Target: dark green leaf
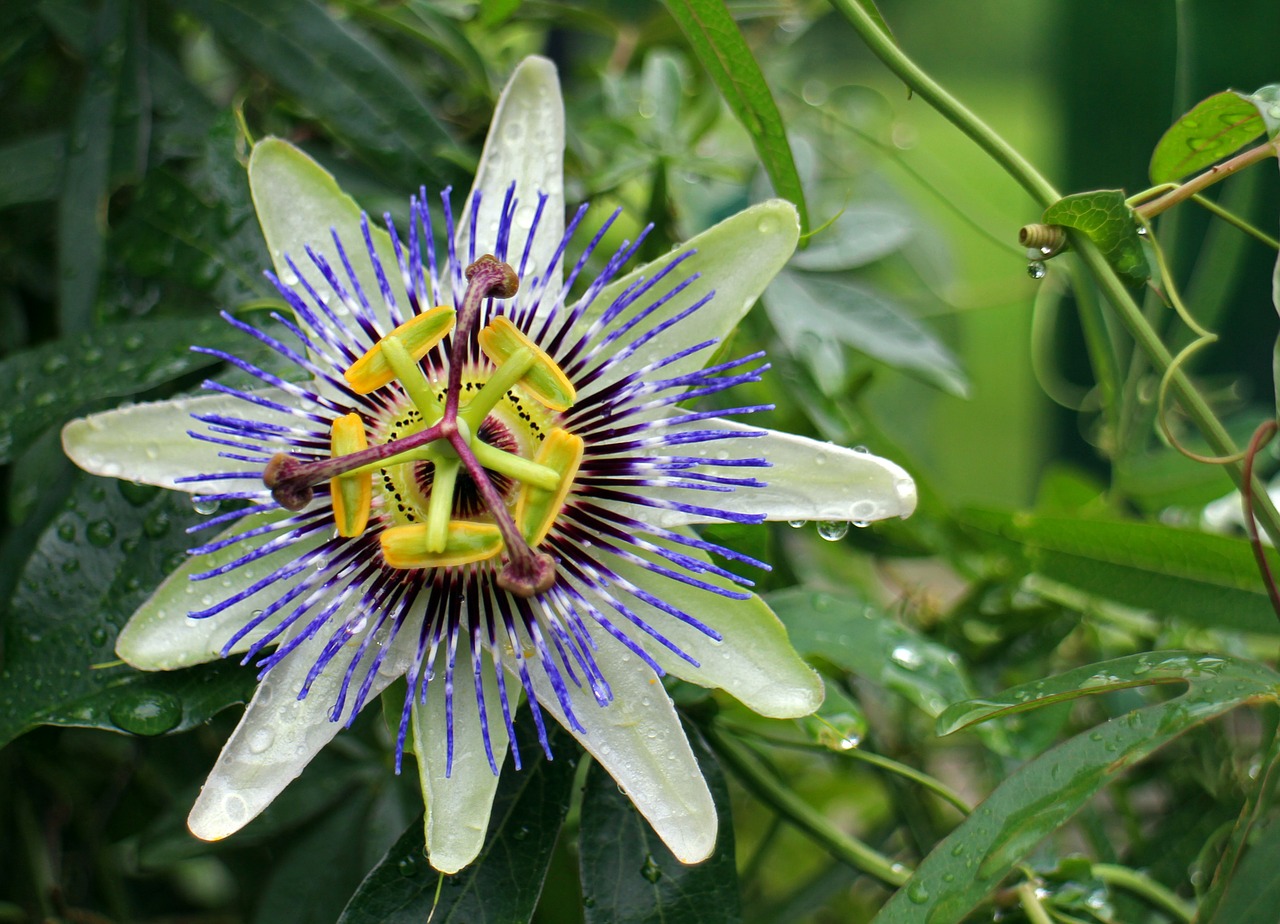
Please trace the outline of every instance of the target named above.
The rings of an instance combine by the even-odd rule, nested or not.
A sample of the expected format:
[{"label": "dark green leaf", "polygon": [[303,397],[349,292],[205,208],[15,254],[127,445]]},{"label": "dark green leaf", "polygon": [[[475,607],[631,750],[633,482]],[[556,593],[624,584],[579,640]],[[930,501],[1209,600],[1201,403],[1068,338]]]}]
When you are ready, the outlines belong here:
[{"label": "dark green leaf", "polygon": [[179,6],[207,23],[216,31],[225,45],[306,105],[361,155],[406,185],[451,175],[452,169],[443,162],[459,155],[448,131],[415,93],[398,70],[367,38],[332,17],[322,5],[306,0],[179,0]]},{"label": "dark green leaf", "polygon": [[113,651],[116,634],[133,611],[183,558],[190,541],[183,528],[198,520],[185,495],[127,483],[83,478],[60,513],[43,532],[23,567],[4,624],[4,661],[0,676],[0,744],[38,724],[85,725],[141,734],[157,734],[194,727],[225,706],[242,700],[253,684],[252,673],[224,663],[171,674],[142,674],[119,663]]},{"label": "dark green leaf", "polygon": [[1111,267],[1130,282],[1142,283],[1151,275],[1142,246],[1137,224],[1121,190],[1098,190],[1064,197],[1045,210],[1043,222],[1078,230],[1088,236],[1099,248]]},{"label": "dark green leaf", "polygon": [[1234,91],[1223,91],[1201,101],[1166,131],[1157,144],[1152,156],[1149,170],[1152,183],[1170,183],[1207,167],[1263,134],[1267,127],[1254,101]]},{"label": "dark green leaf", "polygon": [[474,922],[526,922],[532,917],[568,805],[577,759],[571,738],[557,730],[548,729],[555,760],[548,761],[542,755],[526,710],[516,725],[518,746],[525,759],[524,769],[516,772],[508,757],[497,792],[485,846],[472,864],[455,875],[446,877],[436,902],[439,874],[430,867],[426,859],[422,819],[415,820],[366,878],[341,915],[339,924],[419,924],[429,918],[435,924],[470,924]]},{"label": "dark green leaf", "polygon": [[244,345],[247,337],[217,318],[200,321],[180,320],[141,321],[104,327],[92,334],[84,333],[14,354],[0,361],[0,393],[6,396],[5,408],[0,409],[0,463],[11,461],[31,439],[46,428],[66,421],[91,400],[136,394],[217,362],[216,358],[189,351],[191,344],[231,349]]},{"label": "dark green leaf", "polygon": [[799,210],[802,234],[808,231],[808,216],[804,193],[781,116],[760,68],[722,0],[667,0],[667,5],[703,66],[710,75],[734,114],[748,132],[777,194],[793,202]]},{"label": "dark green leaf", "polygon": [[689,738],[720,814],[715,854],[696,866],[684,866],[674,857],[618,787],[613,778],[596,763],[589,768],[584,792],[579,843],[584,912],[587,924],[637,924],[656,921],[668,924],[730,924],[742,920],[727,785],[713,754],[695,732]]},{"label": "dark green leaf", "polygon": [[1280,853],[1280,822],[1273,821],[1263,833],[1253,842],[1235,874],[1214,916],[1209,920],[1209,924],[1272,924],[1280,907],[1280,876],[1276,875],[1275,859]]},{"label": "dark green leaf", "polygon": [[903,626],[861,597],[847,591],[839,595],[791,588],[765,597],[787,628],[793,646],[803,656],[876,683],[901,696],[930,715],[936,716],[949,704],[973,696],[973,688],[954,653]]},{"label": "dark green leaf", "polygon": [[1032,707],[1032,703],[1073,695],[1075,684],[1098,677],[1090,692],[1105,692],[1148,683],[1187,683],[1187,690],[1175,698],[1116,717],[1061,744],[1015,771],[955,830],[935,846],[910,879],[875,918],[875,924],[954,924],[963,920],[1045,836],[1058,829],[1119,772],[1141,760],[1179,734],[1244,703],[1276,699],[1280,675],[1255,662],[1185,652],[1158,652],[1099,663],[1044,681],[1013,688],[994,700],[955,705],[941,720],[946,730]]},{"label": "dark green leaf", "polygon": [[89,67],[70,130],[69,147],[58,212],[58,287],[60,320],[63,331],[85,330],[95,323],[95,309],[104,250],[106,213],[112,146],[113,115],[120,82],[126,18],[121,0],[105,0],[97,14],[89,50]]},{"label": "dark green leaf", "polygon": [[58,131],[31,136],[0,146],[0,208],[22,203],[50,201],[57,197],[61,184],[65,161],[67,140],[65,134]]},{"label": "dark green leaf", "polygon": [[765,291],[764,304],[776,331],[790,353],[808,363],[816,379],[833,395],[843,389],[845,376],[844,347],[851,347],[882,363],[934,385],[951,394],[966,396],[970,385],[954,354],[922,324],[881,294],[840,277],[782,271]]},{"label": "dark green leaf", "polygon": [[968,510],[960,518],[968,528],[1015,543],[1030,569],[1052,579],[1122,603],[1181,618],[1204,627],[1268,633],[1280,633],[1280,621],[1273,612],[1247,540],[1150,523],[1019,514],[1014,516],[990,511]]}]

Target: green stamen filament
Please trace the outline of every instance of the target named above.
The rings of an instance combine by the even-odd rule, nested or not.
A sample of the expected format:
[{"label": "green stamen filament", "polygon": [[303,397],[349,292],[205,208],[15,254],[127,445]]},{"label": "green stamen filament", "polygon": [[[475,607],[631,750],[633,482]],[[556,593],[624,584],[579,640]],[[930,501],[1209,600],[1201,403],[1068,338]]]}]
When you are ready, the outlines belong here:
[{"label": "green stamen filament", "polygon": [[497,368],[481,389],[460,412],[459,417],[476,429],[498,403],[535,363],[535,356],[531,351],[523,349],[512,355]]},{"label": "green stamen filament", "polygon": [[393,334],[382,339],[379,345],[381,354],[414,404],[429,424],[439,421],[443,415],[443,410],[440,406],[421,366],[399,338]]},{"label": "green stamen filament", "polygon": [[433,484],[428,503],[425,547],[428,552],[438,553],[445,549],[456,482],[461,462],[455,453],[450,453],[451,458],[442,458],[435,463]]}]

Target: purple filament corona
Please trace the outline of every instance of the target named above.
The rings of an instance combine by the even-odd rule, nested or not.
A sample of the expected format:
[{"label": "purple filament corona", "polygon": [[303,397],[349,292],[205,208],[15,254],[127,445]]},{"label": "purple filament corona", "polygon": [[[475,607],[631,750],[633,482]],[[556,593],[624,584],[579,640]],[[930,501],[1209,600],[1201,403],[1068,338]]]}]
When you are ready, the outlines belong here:
[{"label": "purple filament corona", "polygon": [[[271,314],[297,343],[292,346],[228,315],[227,321],[277,355],[274,373],[221,350],[202,350],[251,375],[277,396],[207,381],[206,388],[240,400],[240,412],[198,415],[191,436],[219,447],[218,456],[240,464],[182,479],[201,486],[200,500],[252,502],[211,519],[205,526],[237,524],[240,534],[199,545],[192,554],[217,556],[193,581],[240,573],[244,587],[190,616],[207,619],[234,607],[256,607],[224,643],[223,656],[245,648],[244,661],[256,661],[262,676],[309,641],[319,648],[297,698],[305,698],[320,675],[342,673],[329,718],[348,724],[391,675],[408,679],[395,752],[399,770],[413,706],[443,697],[449,769],[454,757],[454,716],[458,697],[473,697],[490,768],[499,771],[490,729],[504,728],[519,767],[511,718],[520,694],[528,700],[543,750],[550,756],[542,711],[549,706],[571,730],[583,731],[568,691],[581,688],[604,708],[614,697],[597,657],[591,630],[602,630],[661,675],[650,649],[657,645],[696,667],[698,661],[663,634],[662,623],[674,620],[718,641],[713,619],[685,611],[619,573],[620,568],[718,596],[742,599],[750,582],[715,564],[708,555],[762,569],[767,565],[683,531],[648,523],[645,511],[673,511],[691,518],[755,524],[764,517],[717,508],[718,496],[763,485],[749,470],[767,466],[763,459],[707,451],[719,441],[760,435],[758,431],[717,427],[711,415],[676,406],[759,378],[761,353],[691,372],[664,372],[687,355],[711,356],[717,341],[701,341],[643,364],[632,358],[660,333],[677,327],[709,303],[708,291],[674,314],[665,306],[698,281],[678,256],[646,278],[637,278],[606,305],[596,303],[641,243],[624,242],[571,305],[567,297],[618,214],[610,216],[559,285],[555,276],[586,209],[575,212],[547,267],[529,263],[548,200],[539,196],[526,241],[516,232],[514,183],[502,203],[494,255],[511,262],[520,278],[520,291],[508,301],[485,300],[479,324],[501,313],[554,360],[578,390],[578,400],[558,421],[585,441],[584,455],[571,490],[541,548],[557,562],[556,580],[549,590],[526,599],[498,588],[498,560],[438,568],[393,569],[381,558],[378,509],[361,536],[335,537],[329,486],[320,484],[309,507],[294,514],[277,506],[256,468],[283,451],[302,463],[328,459],[332,421],[352,411],[368,421],[409,405],[398,381],[363,396],[350,389],[342,373],[395,325],[442,302],[459,308],[464,288],[463,267],[476,258],[479,194],[468,203],[466,240],[457,248],[448,189],[441,195],[445,250],[439,254],[425,190],[411,200],[408,234],[402,239],[386,215],[395,265],[380,260],[367,219],[362,221],[363,252],[350,255],[335,232],[331,261],[309,246],[299,260],[287,259],[289,284],[268,273],[293,314]],[[453,334],[420,361],[437,382],[447,377]],[[489,366],[472,331],[459,355],[481,377]],[[354,264],[369,259],[378,291],[366,292]],[[702,450],[701,455],[660,451],[685,446]],[[742,415],[763,408],[751,405],[720,413]]]}]

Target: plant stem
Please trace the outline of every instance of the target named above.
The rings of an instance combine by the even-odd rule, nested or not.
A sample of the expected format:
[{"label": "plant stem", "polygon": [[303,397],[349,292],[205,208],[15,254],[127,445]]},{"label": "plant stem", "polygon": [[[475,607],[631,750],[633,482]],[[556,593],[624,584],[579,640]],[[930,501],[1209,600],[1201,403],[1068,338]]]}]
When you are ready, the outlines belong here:
[{"label": "plant stem", "polygon": [[922,97],[994,159],[1044,208],[1061,197],[1054,187],[1015,149],[1005,141],[910,59],[857,0],[831,0],[832,5],[845,14],[855,29],[877,57],[915,93]]},{"label": "plant stem", "polygon": [[864,843],[839,831],[822,815],[771,776],[744,748],[714,725],[708,725],[703,732],[717,755],[755,796],[821,845],[835,858],[873,876],[892,887],[900,887],[910,879],[910,869],[886,857]]},{"label": "plant stem", "polygon": [[1212,167],[1158,198],[1138,206],[1133,210],[1143,218],[1148,220],[1176,205],[1194,196],[1207,187],[1245,168],[1268,158],[1277,156],[1276,142],[1268,141],[1255,147],[1240,153],[1223,162]]},{"label": "plant stem", "polygon": [[[834,7],[843,12],[874,54],[910,87],[976,143],[1010,174],[1044,208],[1060,198],[1053,186],[1013,148],[916,65],[878,25],[857,0],[830,0]],[[1162,374],[1174,363],[1172,355],[1146,319],[1124,283],[1087,236],[1071,231],[1070,242],[1134,340]],[[1171,373],[1170,384],[1186,411],[1215,452],[1221,456],[1235,456],[1239,451],[1216,415],[1181,369]],[[1280,547],[1280,516],[1262,484],[1255,481],[1256,513],[1266,533]],[[1177,194],[1185,198],[1226,175],[1222,165],[1141,208],[1151,207]],[[1274,145],[1265,144],[1233,159],[1240,160],[1248,154],[1252,159],[1234,166],[1233,171],[1277,153]],[[1245,481],[1240,463],[1225,464],[1229,476],[1238,487]]]},{"label": "plant stem", "polygon": [[1196,908],[1156,881],[1132,869],[1122,866],[1110,864],[1093,864],[1091,868],[1093,875],[1105,883],[1125,889],[1145,899],[1150,903],[1180,920],[1189,924],[1195,919]]},{"label": "plant stem", "polygon": [[1036,886],[1031,882],[1023,882],[1016,890],[1020,904],[1029,921],[1033,924],[1052,924],[1052,921],[1036,893]]}]

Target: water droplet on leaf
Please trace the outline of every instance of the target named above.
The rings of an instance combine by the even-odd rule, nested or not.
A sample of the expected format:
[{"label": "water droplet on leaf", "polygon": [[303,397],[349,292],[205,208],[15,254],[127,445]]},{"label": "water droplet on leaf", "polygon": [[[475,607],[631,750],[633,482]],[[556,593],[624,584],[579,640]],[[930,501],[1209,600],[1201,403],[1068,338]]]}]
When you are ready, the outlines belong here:
[{"label": "water droplet on leaf", "polygon": [[155,691],[140,691],[123,694],[108,710],[112,723],[122,730],[137,735],[159,735],[176,727],[182,719],[182,705],[176,698],[166,693]]}]

